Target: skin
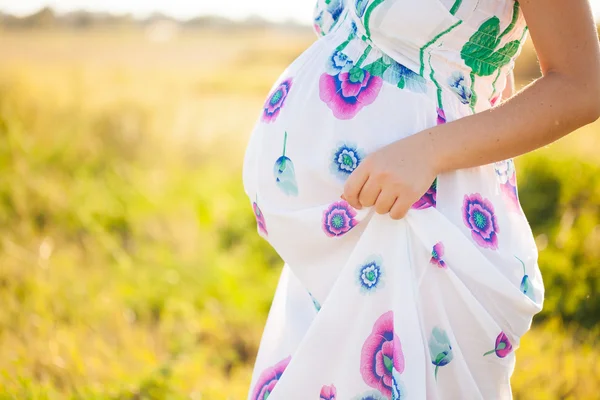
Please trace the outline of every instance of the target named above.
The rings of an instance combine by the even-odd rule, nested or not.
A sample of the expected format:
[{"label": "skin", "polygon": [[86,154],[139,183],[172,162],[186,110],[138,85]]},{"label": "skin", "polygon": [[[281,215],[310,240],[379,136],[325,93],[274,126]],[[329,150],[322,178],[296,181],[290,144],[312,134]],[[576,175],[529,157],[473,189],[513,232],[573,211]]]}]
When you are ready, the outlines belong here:
[{"label": "skin", "polygon": [[456,170],[476,167],[515,157],[547,145],[600,117],[600,48],[592,12],[588,0],[521,0],[520,4],[540,63],[542,76],[512,96],[513,80],[509,82],[503,96],[505,100],[494,108],[425,130],[381,148],[367,156],[347,180],[342,197],[356,209],[373,206],[378,214],[389,214],[392,219],[403,218],[410,208],[427,190],[436,176]]}]

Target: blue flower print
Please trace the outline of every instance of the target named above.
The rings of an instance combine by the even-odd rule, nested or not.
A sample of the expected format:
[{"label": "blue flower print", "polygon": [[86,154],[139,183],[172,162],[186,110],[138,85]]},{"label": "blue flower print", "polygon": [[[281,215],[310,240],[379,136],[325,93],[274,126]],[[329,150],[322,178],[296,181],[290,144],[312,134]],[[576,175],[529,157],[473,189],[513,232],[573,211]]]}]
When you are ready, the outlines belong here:
[{"label": "blue flower print", "polygon": [[394,369],[392,373],[393,377],[392,394],[392,400],[403,400],[407,399],[407,394],[406,389],[401,380],[400,372]]},{"label": "blue flower print", "polygon": [[358,267],[356,272],[357,282],[360,288],[361,292],[366,293],[374,292],[377,288],[383,286],[383,274],[384,276],[383,264],[381,256],[373,255]]},{"label": "blue flower print", "polygon": [[388,400],[388,397],[385,396],[380,392],[376,390],[371,390],[371,391],[364,393],[361,395],[356,396],[351,399],[353,400]]},{"label": "blue flower print", "polygon": [[326,36],[331,32],[336,25],[340,23],[340,18],[344,9],[344,0],[317,0],[313,12],[313,26],[318,36]]},{"label": "blue flower print", "polygon": [[321,308],[321,306],[320,304],[312,294],[312,293],[309,292],[309,295],[317,312],[319,312]]},{"label": "blue flower print", "polygon": [[285,132],[283,150],[282,156],[277,159],[274,166],[274,175],[276,184],[282,192],[289,196],[298,196],[298,186],[296,180],[294,166],[290,158],[285,155],[287,139],[287,132]]},{"label": "blue flower print", "polygon": [[472,94],[471,90],[465,83],[465,77],[463,73],[456,70],[448,79],[448,84],[451,89],[460,99],[461,103],[465,104],[469,104],[471,100]]},{"label": "blue flower print", "polygon": [[331,16],[334,21],[338,21],[339,17],[343,10],[343,1],[341,0],[325,0],[326,7],[327,11]]},{"label": "blue flower print", "polygon": [[364,14],[369,0],[355,0],[355,6],[356,12],[359,18],[362,18]]},{"label": "blue flower print", "polygon": [[501,184],[505,184],[508,182],[514,181],[516,179],[514,178],[516,171],[513,158],[506,160],[500,161],[494,163],[494,168],[498,179]]},{"label": "blue flower print", "polygon": [[333,174],[344,182],[358,166],[365,156],[362,150],[358,149],[357,146],[352,143],[339,143],[331,155],[330,169]]},{"label": "blue flower print", "polygon": [[353,21],[351,21],[350,26],[350,35],[351,37],[355,37],[357,35],[357,31],[358,31],[356,23]]},{"label": "blue flower print", "polygon": [[346,54],[336,49],[327,61],[326,68],[326,72],[330,75],[334,76],[341,72],[347,72],[351,70],[353,66],[353,62]]},{"label": "blue flower print", "polygon": [[525,264],[520,258],[515,256],[516,259],[522,264],[524,277],[523,275],[520,287],[521,292],[531,299],[531,300],[535,302],[535,297],[531,283],[529,277],[526,272],[526,269]]},{"label": "blue flower print", "polygon": [[439,367],[445,366],[452,361],[453,357],[452,347],[447,333],[442,329],[436,326],[432,331],[429,341],[429,347],[432,363],[436,366],[435,371],[435,376],[436,380]]},{"label": "blue flower print", "polygon": [[413,92],[420,93],[427,93],[427,87],[426,80],[421,76],[405,66],[400,64],[390,57],[384,54],[380,60],[387,66],[382,76],[385,81],[402,89],[405,88]]}]

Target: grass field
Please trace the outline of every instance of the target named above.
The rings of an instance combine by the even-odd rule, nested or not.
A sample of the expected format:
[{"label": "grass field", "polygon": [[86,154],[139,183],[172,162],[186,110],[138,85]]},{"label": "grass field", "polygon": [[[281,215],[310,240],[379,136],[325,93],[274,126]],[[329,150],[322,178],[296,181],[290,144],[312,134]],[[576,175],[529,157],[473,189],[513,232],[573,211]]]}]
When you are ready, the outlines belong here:
[{"label": "grass field", "polygon": [[[241,160],[246,141],[268,90],[287,64],[315,39],[311,32],[274,30],[224,33],[219,31],[169,32],[163,35],[135,30],[115,31],[41,31],[0,32],[0,399],[245,399],[252,365],[282,262],[257,234],[253,214],[241,186]],[[513,380],[515,398],[522,400],[553,399],[596,399],[600,384],[600,345],[598,341],[600,266],[600,124],[593,124],[553,145],[517,160],[522,200],[541,251],[540,265],[546,278],[548,300],[531,333],[523,339]],[[532,78],[535,56],[525,51],[518,75],[521,84]]]}]

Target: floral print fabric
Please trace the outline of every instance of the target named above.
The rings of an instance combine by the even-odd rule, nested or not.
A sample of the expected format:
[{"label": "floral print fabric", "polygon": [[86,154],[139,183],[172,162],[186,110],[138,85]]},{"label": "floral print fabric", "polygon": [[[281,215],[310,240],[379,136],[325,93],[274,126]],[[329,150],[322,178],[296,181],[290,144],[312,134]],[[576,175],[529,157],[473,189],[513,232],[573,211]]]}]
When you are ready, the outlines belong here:
[{"label": "floral print fabric", "polygon": [[429,0],[317,0],[314,29],[320,38],[280,75],[262,106],[244,156],[243,181],[259,235],[270,243],[285,262],[259,348],[248,396],[249,400],[396,400],[511,399],[508,377],[512,371],[521,336],[528,331],[533,315],[541,309],[544,294],[534,239],[519,202],[514,160],[439,175],[400,221],[376,213],[372,208],[355,209],[341,197],[347,179],[377,149],[410,135],[483,111],[497,104],[527,31],[518,3],[511,0],[449,1]]}]

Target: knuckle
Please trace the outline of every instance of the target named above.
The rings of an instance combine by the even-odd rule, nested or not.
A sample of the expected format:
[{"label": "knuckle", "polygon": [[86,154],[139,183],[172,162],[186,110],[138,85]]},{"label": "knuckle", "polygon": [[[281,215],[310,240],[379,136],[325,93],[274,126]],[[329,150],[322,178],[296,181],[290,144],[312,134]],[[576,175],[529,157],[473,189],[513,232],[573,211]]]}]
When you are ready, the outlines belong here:
[{"label": "knuckle", "polygon": [[367,156],[367,157],[363,159],[359,166],[359,168],[370,168],[370,167],[372,164],[372,157]]},{"label": "knuckle", "polygon": [[384,171],[378,171],[375,175],[376,180],[380,183],[384,182],[388,182],[391,180],[392,176],[392,174],[388,171],[382,170]]}]

